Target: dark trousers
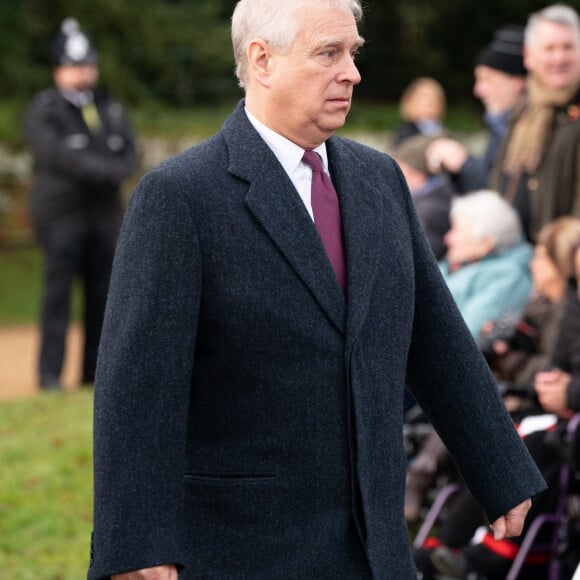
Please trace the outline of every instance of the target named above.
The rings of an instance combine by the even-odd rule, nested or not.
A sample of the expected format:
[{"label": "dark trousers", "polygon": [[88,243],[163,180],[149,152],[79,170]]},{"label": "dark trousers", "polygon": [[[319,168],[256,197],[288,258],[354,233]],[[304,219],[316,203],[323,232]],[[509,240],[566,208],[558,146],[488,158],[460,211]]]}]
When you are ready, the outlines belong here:
[{"label": "dark trousers", "polygon": [[66,336],[70,319],[70,306],[73,283],[77,275],[81,281],[84,299],[83,319],[84,329],[84,347],[81,383],[90,383],[94,381],[97,354],[114,252],[120,221],[120,214],[116,211],[94,217],[70,215],[36,227],[37,238],[44,254],[44,282],[41,313],[41,341],[38,368],[41,387],[60,382],[66,347]]}]

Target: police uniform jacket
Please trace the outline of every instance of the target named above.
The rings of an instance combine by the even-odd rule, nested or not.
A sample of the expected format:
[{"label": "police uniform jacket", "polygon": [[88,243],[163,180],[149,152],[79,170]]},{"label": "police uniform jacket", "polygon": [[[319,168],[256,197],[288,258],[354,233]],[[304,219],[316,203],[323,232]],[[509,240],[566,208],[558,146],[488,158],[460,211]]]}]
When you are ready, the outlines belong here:
[{"label": "police uniform jacket", "polygon": [[34,169],[34,180],[29,199],[30,213],[35,224],[49,223],[62,216],[100,214],[112,210],[119,211],[121,202],[119,186],[124,179],[134,171],[137,161],[133,132],[122,106],[101,91],[95,91],[94,102],[98,111],[99,125],[91,131],[84,119],[81,109],[65,98],[57,88],[53,87],[39,94],[26,112],[24,122],[24,135],[33,157]]}]

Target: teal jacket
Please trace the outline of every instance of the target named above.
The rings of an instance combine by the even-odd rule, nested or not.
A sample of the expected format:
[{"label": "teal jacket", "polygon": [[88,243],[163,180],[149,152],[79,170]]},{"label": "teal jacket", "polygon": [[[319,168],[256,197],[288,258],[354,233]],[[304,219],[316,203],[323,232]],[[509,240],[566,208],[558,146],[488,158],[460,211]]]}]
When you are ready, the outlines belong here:
[{"label": "teal jacket", "polygon": [[490,320],[496,320],[505,314],[518,314],[526,304],[532,287],[529,265],[532,254],[532,246],[523,241],[510,249],[489,255],[479,261],[467,264],[450,273],[447,259],[440,260],[440,267],[445,280],[472,335],[477,338],[483,324]]}]

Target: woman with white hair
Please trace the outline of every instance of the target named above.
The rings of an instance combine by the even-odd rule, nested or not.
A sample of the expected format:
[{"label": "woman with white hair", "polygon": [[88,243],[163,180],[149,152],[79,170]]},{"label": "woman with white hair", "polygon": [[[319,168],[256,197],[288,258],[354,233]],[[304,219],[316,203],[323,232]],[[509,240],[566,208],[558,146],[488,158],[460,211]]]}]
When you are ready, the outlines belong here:
[{"label": "woman with white hair", "polygon": [[[529,264],[532,256],[532,247],[524,241],[519,217],[515,210],[494,191],[482,190],[453,200],[450,212],[451,227],[444,237],[447,250],[445,257],[439,263],[444,277],[464,319],[474,338],[478,337],[484,324],[491,320],[497,320],[507,314],[519,315],[528,301],[532,287]],[[417,521],[429,490],[433,484],[440,469],[448,463],[449,458],[447,450],[435,431],[427,440],[407,471],[404,511],[406,519],[410,522]]]},{"label": "woman with white hair", "polygon": [[441,270],[452,294],[472,334],[477,338],[484,323],[489,320],[496,320],[506,313],[518,314],[527,302],[531,289],[531,277],[529,267],[533,249],[523,238],[520,220],[515,210],[494,191],[482,190],[453,200],[450,215],[451,227],[444,238],[447,249],[446,255],[440,263]]},{"label": "woman with white hair", "polygon": [[[538,515],[554,511],[560,495],[559,484],[561,461],[565,454],[557,452],[559,438],[566,429],[566,420],[580,408],[580,304],[577,294],[577,284],[573,279],[575,265],[576,275],[580,279],[580,249],[576,265],[572,260],[575,248],[580,248],[580,219],[572,216],[563,216],[543,226],[540,231],[531,264],[533,291],[520,319],[513,321],[513,333],[504,328],[505,337],[488,344],[498,356],[490,361],[498,380],[507,381],[515,387],[507,393],[524,395],[524,399],[513,396],[503,397],[504,403],[525,435],[524,441],[549,486],[547,492],[536,498],[520,538],[497,541],[489,534],[482,517],[481,509],[465,488],[455,495],[453,504],[437,531],[438,548],[428,541],[413,553],[424,580],[443,574],[454,578],[474,576],[495,579],[505,579],[526,533]],[[438,437],[435,442],[429,441],[424,450],[430,455],[422,460],[419,456],[414,460],[424,467],[423,473],[416,467],[408,482],[410,500],[416,501],[427,494],[427,490],[417,487],[435,484],[434,457],[448,461],[448,456],[438,451],[443,445]],[[527,580],[547,578],[546,560],[536,558],[525,566],[520,575]],[[532,431],[526,417],[548,414]],[[551,531],[549,527],[542,531],[540,542],[549,541]],[[562,419],[557,426],[556,415]]]}]

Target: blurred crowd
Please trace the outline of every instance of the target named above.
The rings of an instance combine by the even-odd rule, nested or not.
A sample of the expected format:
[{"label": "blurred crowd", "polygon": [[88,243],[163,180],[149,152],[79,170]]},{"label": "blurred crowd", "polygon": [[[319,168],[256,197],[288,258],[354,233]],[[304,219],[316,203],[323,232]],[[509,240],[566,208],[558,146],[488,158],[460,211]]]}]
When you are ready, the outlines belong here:
[{"label": "blurred crowd", "polygon": [[[559,479],[563,463],[575,473],[580,470],[577,451],[562,453],[568,423],[580,409],[580,168],[580,26],[577,13],[566,5],[553,5],[531,15],[525,27],[504,25],[475,59],[473,93],[483,104],[489,136],[484,153],[475,156],[445,128],[446,91],[435,79],[425,77],[414,80],[402,95],[400,109],[403,120],[392,144],[440,269],[474,338],[496,378],[498,391],[551,489],[535,501],[521,539],[495,541],[479,508],[467,490],[461,488],[438,528],[437,536],[414,548],[416,560],[422,578],[505,579],[535,516],[553,511],[565,492],[569,519],[577,523],[579,515],[572,498],[580,489],[562,490]],[[404,514],[411,525],[421,521],[443,482],[458,479],[446,448],[435,431],[422,431],[422,440],[410,445]],[[550,554],[526,558],[524,578],[546,578]],[[570,524],[562,548],[570,561],[561,578],[570,577],[578,560],[578,535],[574,539]],[[410,434],[414,424],[428,423],[409,396],[407,419]],[[543,530],[549,540],[551,530]]]}]

